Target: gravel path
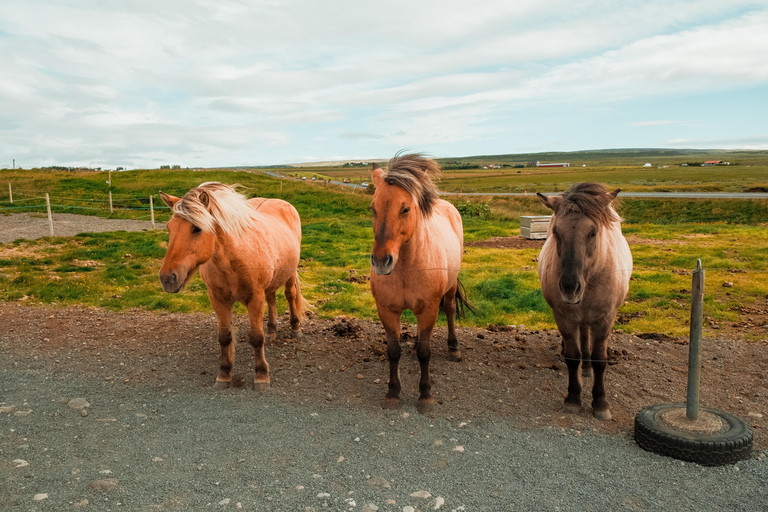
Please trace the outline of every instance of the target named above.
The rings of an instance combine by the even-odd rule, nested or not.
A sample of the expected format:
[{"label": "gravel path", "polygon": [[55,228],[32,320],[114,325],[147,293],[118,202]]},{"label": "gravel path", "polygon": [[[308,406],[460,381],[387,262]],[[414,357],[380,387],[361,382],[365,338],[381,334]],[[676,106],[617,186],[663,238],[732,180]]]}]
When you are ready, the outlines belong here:
[{"label": "gravel path", "polygon": [[[125,386],[123,382],[49,371],[17,364],[0,364],[0,481],[4,482],[0,510],[63,510],[82,507],[98,510],[372,510],[386,511],[431,510],[444,499],[442,510],[761,510],[768,501],[768,463],[764,454],[730,467],[706,468],[643,452],[631,440],[564,429],[516,430],[505,421],[465,422],[385,410],[355,411],[326,404],[304,405],[283,402],[275,390],[259,396],[245,389],[213,394],[209,389],[179,391],[157,385]],[[418,491],[428,491],[430,498],[412,497]]]},{"label": "gravel path", "polygon": [[[55,236],[72,236],[86,232],[131,231],[139,231],[151,229],[152,225],[150,221],[123,219],[106,219],[93,216],[59,213],[52,215]],[[20,239],[34,240],[43,237],[50,236],[50,225],[46,215],[35,213],[21,213],[4,216],[2,220],[3,229],[0,233],[0,243],[5,243]],[[156,229],[164,229],[166,223],[156,222]]]}]

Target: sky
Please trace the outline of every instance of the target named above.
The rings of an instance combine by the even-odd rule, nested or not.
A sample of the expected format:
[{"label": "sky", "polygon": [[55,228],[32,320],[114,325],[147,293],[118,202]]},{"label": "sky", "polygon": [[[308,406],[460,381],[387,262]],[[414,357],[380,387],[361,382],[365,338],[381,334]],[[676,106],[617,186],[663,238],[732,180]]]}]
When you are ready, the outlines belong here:
[{"label": "sky", "polygon": [[573,1],[569,0],[390,1],[304,0],[148,0],[50,1],[28,0],[0,2],[0,168],[59,165],[116,168],[248,166],[343,160],[388,159],[401,149],[441,157],[620,148],[681,148],[768,149],[768,1],[716,0]]}]

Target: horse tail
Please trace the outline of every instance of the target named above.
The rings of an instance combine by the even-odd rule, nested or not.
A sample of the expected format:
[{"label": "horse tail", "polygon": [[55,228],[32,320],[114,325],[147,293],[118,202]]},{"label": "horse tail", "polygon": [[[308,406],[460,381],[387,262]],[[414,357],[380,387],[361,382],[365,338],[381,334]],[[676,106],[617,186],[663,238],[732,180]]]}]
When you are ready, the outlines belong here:
[{"label": "horse tail", "polygon": [[294,306],[295,312],[300,322],[302,322],[306,319],[305,311],[311,307],[310,303],[304,298],[301,292],[301,282],[297,271],[295,275],[294,285],[295,297],[295,302]]},{"label": "horse tail", "polygon": [[[456,316],[459,318],[466,318],[466,311],[468,310],[474,314],[476,313],[474,306],[468,301],[465,288],[462,282],[457,277],[457,284],[455,298],[454,298],[456,309]],[[445,312],[444,307],[444,298],[441,298],[440,307],[440,311]]]}]

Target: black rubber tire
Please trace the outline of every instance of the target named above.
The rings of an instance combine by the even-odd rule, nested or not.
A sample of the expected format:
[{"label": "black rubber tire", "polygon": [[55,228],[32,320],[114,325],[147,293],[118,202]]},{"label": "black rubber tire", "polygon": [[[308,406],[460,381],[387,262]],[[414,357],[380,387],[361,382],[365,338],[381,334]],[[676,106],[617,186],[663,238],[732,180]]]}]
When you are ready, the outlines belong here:
[{"label": "black rubber tire", "polygon": [[700,434],[684,432],[667,426],[659,421],[658,414],[668,409],[685,408],[685,404],[659,404],[641,410],[635,417],[635,440],[640,447],[648,451],[682,460],[709,466],[731,464],[751,457],[753,443],[753,433],[751,427],[738,418],[728,413],[714,409],[706,408],[698,409],[718,416],[727,424],[726,430],[711,434]]}]

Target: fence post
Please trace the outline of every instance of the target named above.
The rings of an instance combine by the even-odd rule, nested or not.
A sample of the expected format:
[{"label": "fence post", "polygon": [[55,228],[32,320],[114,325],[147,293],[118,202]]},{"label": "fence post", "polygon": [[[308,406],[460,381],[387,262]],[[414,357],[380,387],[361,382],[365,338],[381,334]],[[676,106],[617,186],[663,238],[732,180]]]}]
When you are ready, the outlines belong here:
[{"label": "fence post", "polygon": [[49,195],[49,193],[46,193],[46,201],[47,211],[50,229],[50,235],[54,237],[54,229],[51,210]]},{"label": "fence post", "polygon": [[9,181],[8,185],[9,193],[10,203],[13,204],[12,187],[11,183]]},{"label": "fence post", "polygon": [[689,359],[686,410],[686,416],[689,421],[696,421],[698,414],[699,379],[700,375],[701,360],[700,353],[700,345],[702,337],[703,323],[703,299],[704,281],[705,273],[701,266],[701,260],[697,259],[697,269],[693,272],[692,283],[692,303],[690,327]]},{"label": "fence post", "polygon": [[112,193],[110,189],[109,194],[109,203],[110,213],[113,213],[113,206]]},{"label": "fence post", "polygon": [[108,171],[108,181],[109,179],[108,183],[111,188],[112,183],[111,180],[111,172],[113,171],[109,170]]},{"label": "fence post", "polygon": [[155,227],[155,219],[153,205],[153,196],[149,195],[150,202],[150,206],[151,220],[152,228],[154,231]]}]

